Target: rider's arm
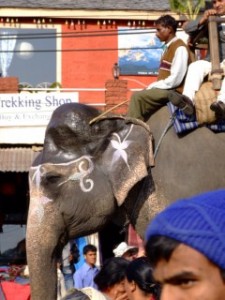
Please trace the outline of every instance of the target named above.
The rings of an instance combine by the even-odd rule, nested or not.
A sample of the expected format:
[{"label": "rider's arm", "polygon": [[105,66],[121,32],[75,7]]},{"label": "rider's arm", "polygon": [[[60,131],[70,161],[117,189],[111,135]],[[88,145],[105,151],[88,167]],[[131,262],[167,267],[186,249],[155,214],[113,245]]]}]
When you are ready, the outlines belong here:
[{"label": "rider's arm", "polygon": [[188,34],[192,34],[194,33],[202,30],[205,25],[206,27],[207,21],[208,23],[208,18],[211,16],[216,15],[216,10],[214,9],[208,9],[210,10],[206,10],[203,15],[195,20],[188,21],[184,23],[182,27],[184,31]]},{"label": "rider's arm", "polygon": [[201,27],[199,24],[200,19],[195,19],[197,20],[188,21],[184,23],[182,27],[184,31],[188,34],[192,34],[196,32],[197,32],[202,29],[202,25]]}]

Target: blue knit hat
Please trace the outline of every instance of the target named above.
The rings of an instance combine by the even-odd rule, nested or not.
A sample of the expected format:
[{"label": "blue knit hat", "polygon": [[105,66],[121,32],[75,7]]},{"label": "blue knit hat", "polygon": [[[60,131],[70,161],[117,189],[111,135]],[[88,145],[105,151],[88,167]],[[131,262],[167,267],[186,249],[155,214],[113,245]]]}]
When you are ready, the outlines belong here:
[{"label": "blue knit hat", "polygon": [[216,265],[225,270],[225,189],[221,190],[211,191],[186,199],[182,199],[177,201],[170,205],[155,217],[152,222],[148,226],[146,232],[146,240],[148,240],[152,237],[158,235],[166,236],[172,238],[193,248],[205,255],[210,260],[216,264]]}]

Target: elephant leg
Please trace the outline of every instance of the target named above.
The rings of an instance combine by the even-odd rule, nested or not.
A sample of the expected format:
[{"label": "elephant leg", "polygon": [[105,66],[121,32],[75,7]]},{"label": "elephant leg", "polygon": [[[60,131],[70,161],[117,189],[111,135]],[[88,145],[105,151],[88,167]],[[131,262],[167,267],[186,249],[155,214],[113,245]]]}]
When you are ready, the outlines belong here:
[{"label": "elephant leg", "polygon": [[166,201],[161,199],[160,198],[155,191],[154,193],[150,194],[145,202],[138,212],[137,218],[136,219],[133,224],[134,227],[137,232],[144,239],[143,233],[145,233],[146,229],[147,226],[152,219],[160,212],[165,208],[165,205]]}]

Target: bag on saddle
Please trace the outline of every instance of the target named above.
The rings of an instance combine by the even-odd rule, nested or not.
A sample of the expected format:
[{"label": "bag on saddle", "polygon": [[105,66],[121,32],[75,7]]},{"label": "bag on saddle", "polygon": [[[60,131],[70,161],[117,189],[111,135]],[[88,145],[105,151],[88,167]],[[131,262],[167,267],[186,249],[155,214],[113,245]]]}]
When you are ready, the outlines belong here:
[{"label": "bag on saddle", "polygon": [[212,87],[212,82],[208,81],[202,84],[198,92],[196,93],[194,101],[195,101],[196,115],[197,120],[199,124],[210,124],[216,122],[215,113],[210,109],[210,105],[217,99],[217,93]]}]

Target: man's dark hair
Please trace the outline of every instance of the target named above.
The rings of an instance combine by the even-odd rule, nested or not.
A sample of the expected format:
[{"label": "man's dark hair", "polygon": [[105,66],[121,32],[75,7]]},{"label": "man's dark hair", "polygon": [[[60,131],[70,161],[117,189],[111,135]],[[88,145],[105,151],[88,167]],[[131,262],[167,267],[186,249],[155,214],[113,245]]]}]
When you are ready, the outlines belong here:
[{"label": "man's dark hair", "polygon": [[162,259],[169,261],[170,258],[173,252],[173,251],[182,243],[174,239],[164,236],[153,236],[153,237],[149,239],[145,246],[146,254],[149,259],[152,266],[156,266],[157,263]]},{"label": "man's dark hair", "polygon": [[97,285],[99,290],[102,291],[106,290],[107,288],[112,286],[120,282],[125,279],[126,275],[126,270],[129,264],[129,261],[121,257],[113,257],[109,258],[104,262],[102,267],[96,276],[95,275],[94,281]]},{"label": "man's dark hair", "polygon": [[[164,260],[169,261],[173,251],[182,243],[172,238],[170,238],[166,236],[153,236],[153,237],[149,239],[145,246],[146,254],[152,266],[155,267],[159,261],[159,260],[163,259]],[[219,269],[222,277],[223,281],[225,281],[225,270],[222,269],[218,266]]]},{"label": "man's dark hair", "polygon": [[97,250],[96,246],[95,246],[91,244],[87,244],[87,245],[83,247],[83,254],[85,255],[89,252],[97,252]]},{"label": "man's dark hair", "polygon": [[162,16],[155,21],[155,25],[162,25],[164,27],[171,27],[173,29],[174,33],[176,33],[178,25],[178,23],[172,16],[168,15],[164,15]]},{"label": "man's dark hair", "polygon": [[154,281],[153,274],[153,270],[151,265],[147,257],[140,257],[130,262],[126,270],[126,277],[129,283],[130,282],[135,282],[141,291],[146,295],[152,294],[153,295],[155,300],[160,298],[160,294],[161,288],[159,284]]}]

